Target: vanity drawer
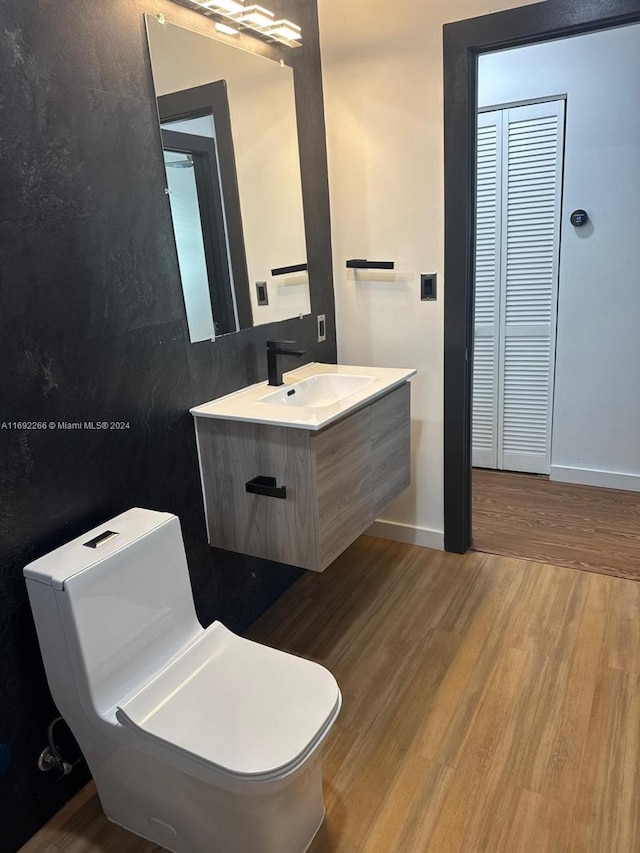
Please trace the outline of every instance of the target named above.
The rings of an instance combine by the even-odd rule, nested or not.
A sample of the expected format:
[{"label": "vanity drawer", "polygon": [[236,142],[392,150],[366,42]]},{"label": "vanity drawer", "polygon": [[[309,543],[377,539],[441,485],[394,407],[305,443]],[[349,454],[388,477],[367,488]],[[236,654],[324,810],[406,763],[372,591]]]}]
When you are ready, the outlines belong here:
[{"label": "vanity drawer", "polygon": [[[316,505],[312,482],[313,475],[308,432],[267,425],[202,418],[198,425],[198,439],[209,540],[212,546],[303,567],[311,567],[315,560],[317,538]],[[274,477],[278,486],[286,486],[286,499],[246,492],[246,483],[259,476]]]}]

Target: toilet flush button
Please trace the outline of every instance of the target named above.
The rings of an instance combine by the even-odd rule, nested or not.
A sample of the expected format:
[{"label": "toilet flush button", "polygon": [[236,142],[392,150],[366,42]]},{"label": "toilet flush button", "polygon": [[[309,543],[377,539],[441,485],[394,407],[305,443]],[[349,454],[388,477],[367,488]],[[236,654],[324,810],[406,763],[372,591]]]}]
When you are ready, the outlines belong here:
[{"label": "toilet flush button", "polygon": [[173,826],[157,818],[150,818],[150,823],[156,839],[160,841],[165,840],[175,840],[179,837]]},{"label": "toilet flush button", "polygon": [[84,543],[83,546],[95,549],[119,536],[119,533],[113,531],[107,530],[92,539]]}]

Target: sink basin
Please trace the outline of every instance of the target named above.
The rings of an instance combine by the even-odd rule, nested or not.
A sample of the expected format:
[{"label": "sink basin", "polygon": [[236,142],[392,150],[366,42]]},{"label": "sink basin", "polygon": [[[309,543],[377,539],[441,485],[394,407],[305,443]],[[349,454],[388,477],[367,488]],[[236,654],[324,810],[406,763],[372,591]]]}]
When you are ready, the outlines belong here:
[{"label": "sink basin", "polygon": [[416,374],[416,369],[367,367],[321,363],[311,363],[283,374],[285,384],[275,389],[263,381],[190,409],[195,418],[210,418],[266,424],[304,430],[319,430],[401,385]]},{"label": "sink basin", "polygon": [[333,373],[325,373],[312,376],[292,385],[286,385],[273,392],[259,398],[259,402],[274,405],[293,406],[315,408],[319,408],[333,405],[373,384],[377,380],[372,376],[364,376]]}]

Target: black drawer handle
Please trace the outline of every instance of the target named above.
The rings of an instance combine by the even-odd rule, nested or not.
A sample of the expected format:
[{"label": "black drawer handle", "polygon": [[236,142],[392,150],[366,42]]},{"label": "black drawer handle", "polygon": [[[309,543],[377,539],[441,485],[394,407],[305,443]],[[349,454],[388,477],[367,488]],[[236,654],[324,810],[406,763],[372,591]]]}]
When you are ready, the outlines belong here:
[{"label": "black drawer handle", "polygon": [[277,486],[276,478],[264,476],[257,476],[245,484],[246,492],[256,494],[282,499],[286,499],[286,486]]}]

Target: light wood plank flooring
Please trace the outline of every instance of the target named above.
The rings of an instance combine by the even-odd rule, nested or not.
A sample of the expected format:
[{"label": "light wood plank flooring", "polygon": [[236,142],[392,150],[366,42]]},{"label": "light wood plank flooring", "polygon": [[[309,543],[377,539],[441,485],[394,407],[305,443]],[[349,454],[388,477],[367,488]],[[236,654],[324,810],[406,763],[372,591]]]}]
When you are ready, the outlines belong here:
[{"label": "light wood plank flooring", "polygon": [[[345,695],[343,710],[327,741],[324,764],[327,817],[310,853],[575,853],[638,853],[640,843],[640,584],[612,577],[473,552],[461,557],[363,536],[322,575],[308,573],[277,602],[252,629],[250,637],[320,661],[333,671]],[[27,853],[151,853],[155,848],[107,822],[101,814],[92,788],[87,789],[23,849]]]},{"label": "light wood plank flooring", "polygon": [[529,559],[640,580],[640,493],[555,482],[536,476],[476,469],[473,473],[473,548],[477,551]]}]

